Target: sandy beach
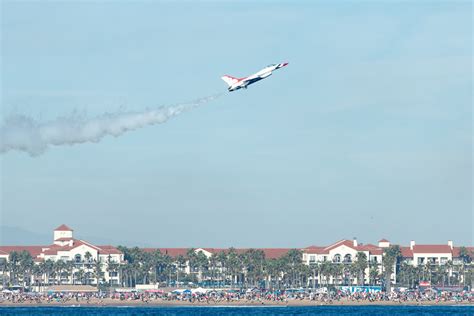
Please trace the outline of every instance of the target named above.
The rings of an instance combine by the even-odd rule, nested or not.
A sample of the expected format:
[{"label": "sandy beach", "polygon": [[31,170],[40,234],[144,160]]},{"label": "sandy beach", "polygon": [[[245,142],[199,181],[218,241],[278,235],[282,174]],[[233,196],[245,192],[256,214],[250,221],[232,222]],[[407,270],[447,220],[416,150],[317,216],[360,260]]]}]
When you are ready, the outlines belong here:
[{"label": "sandy beach", "polygon": [[0,307],[20,307],[25,306],[29,307],[38,306],[73,306],[102,307],[125,306],[135,306],[139,307],[150,306],[158,307],[159,306],[170,307],[174,306],[178,307],[189,306],[282,306],[352,306],[399,306],[403,305],[410,306],[454,306],[467,305],[474,306],[474,302],[462,302],[458,303],[453,301],[404,301],[400,302],[390,301],[376,301],[372,302],[364,300],[346,300],[344,299],[328,302],[305,300],[288,300],[288,302],[263,300],[264,301],[252,300],[245,300],[210,302],[201,302],[197,301],[193,302],[187,301],[154,299],[147,302],[139,300],[122,300],[106,298],[101,300],[97,299],[92,299],[88,302],[84,300],[69,300],[65,302],[60,302],[56,301],[39,303],[32,301],[27,301],[19,303],[14,303],[7,301],[0,303]]}]

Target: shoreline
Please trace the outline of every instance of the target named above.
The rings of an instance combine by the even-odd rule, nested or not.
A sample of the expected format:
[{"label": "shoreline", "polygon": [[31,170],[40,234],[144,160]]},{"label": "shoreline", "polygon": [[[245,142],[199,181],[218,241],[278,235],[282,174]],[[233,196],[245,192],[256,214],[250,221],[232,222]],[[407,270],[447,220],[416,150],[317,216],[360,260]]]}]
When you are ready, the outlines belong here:
[{"label": "shoreline", "polygon": [[2,307],[94,307],[98,308],[105,307],[279,307],[328,306],[420,306],[474,306],[474,302],[463,302],[443,301],[439,302],[433,301],[422,301],[418,302],[414,301],[399,302],[387,301],[377,301],[373,302],[344,300],[328,302],[301,300],[291,300],[287,302],[265,301],[242,301],[220,302],[210,302],[212,303],[203,302],[175,301],[153,300],[148,302],[127,300],[123,301],[107,299],[101,302],[93,300],[89,303],[80,301],[56,302],[45,303],[29,302],[16,303],[4,302],[0,302],[0,311]]}]

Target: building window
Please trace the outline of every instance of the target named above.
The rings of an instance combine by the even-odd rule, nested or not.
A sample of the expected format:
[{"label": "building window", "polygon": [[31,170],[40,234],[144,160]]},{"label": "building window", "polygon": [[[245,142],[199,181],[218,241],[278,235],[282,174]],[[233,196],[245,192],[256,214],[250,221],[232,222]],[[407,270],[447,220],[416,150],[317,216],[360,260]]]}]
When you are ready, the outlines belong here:
[{"label": "building window", "polygon": [[309,262],[310,261],[311,262],[315,262],[316,260],[316,256],[312,255],[311,254]]},{"label": "building window", "polygon": [[333,261],[333,262],[338,263],[342,262],[341,261],[341,256],[340,254],[336,254],[335,256],[334,254]]},{"label": "building window", "polygon": [[344,263],[350,263],[352,262],[352,258],[350,254],[346,254],[344,257]]},{"label": "building window", "polygon": [[76,254],[74,258],[75,262],[76,263],[80,263],[82,262],[82,258],[80,254]]}]

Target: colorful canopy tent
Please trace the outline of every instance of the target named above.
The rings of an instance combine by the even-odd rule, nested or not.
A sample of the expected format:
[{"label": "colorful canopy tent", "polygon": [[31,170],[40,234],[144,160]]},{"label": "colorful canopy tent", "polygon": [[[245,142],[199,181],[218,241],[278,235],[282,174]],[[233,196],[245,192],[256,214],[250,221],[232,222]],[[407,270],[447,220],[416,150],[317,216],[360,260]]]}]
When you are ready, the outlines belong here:
[{"label": "colorful canopy tent", "polygon": [[179,294],[190,294],[192,293],[191,290],[187,289],[175,289],[177,290],[173,290],[172,293]]},{"label": "colorful canopy tent", "polygon": [[144,291],[147,293],[164,293],[164,291],[159,289],[148,289]]}]

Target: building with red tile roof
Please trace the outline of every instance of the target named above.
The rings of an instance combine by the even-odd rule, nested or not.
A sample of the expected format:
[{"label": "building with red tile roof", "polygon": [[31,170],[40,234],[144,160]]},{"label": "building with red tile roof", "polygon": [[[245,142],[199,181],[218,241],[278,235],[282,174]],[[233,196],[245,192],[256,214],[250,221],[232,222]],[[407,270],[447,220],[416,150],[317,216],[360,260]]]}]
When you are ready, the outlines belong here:
[{"label": "building with red tile roof", "polygon": [[56,231],[73,231],[73,229],[72,229],[66,225],[64,224],[61,225],[55,229],[53,230]]},{"label": "building with red tile roof", "polygon": [[[54,262],[61,260],[64,261],[72,261],[75,265],[75,269],[83,268],[90,263],[99,262],[103,262],[104,276],[105,282],[118,283],[119,279],[119,275],[114,271],[107,271],[108,262],[120,264],[124,262],[123,253],[115,247],[110,245],[98,246],[84,240],[77,239],[73,237],[73,230],[68,226],[63,224],[55,229],[53,233],[53,243],[49,245],[29,246],[0,246],[0,260],[9,260],[9,255],[13,252],[19,252],[26,251],[31,255],[35,263],[44,262],[50,260]],[[63,282],[69,282],[72,280],[66,280]]]},{"label": "building with red tile roof", "polygon": [[[177,258],[179,256],[186,256],[190,248],[142,248],[143,251],[148,252],[153,252],[159,250],[161,254],[167,255],[173,258]],[[292,248],[257,248],[257,250],[261,250],[264,254],[266,259],[276,259],[281,257],[288,253]],[[216,255],[222,252],[228,252],[230,248],[193,248],[197,252],[203,252],[207,257],[211,257],[212,255],[217,254]],[[233,248],[237,254],[242,254],[251,249],[252,248]]]},{"label": "building with red tile roof", "polygon": [[[117,283],[120,277],[116,272],[109,273],[106,268],[109,261],[121,264],[125,263],[123,253],[117,248],[111,245],[95,245],[87,241],[74,238],[73,229],[63,224],[56,228],[53,233],[53,243],[49,245],[29,246],[0,246],[0,259],[8,260],[9,254],[14,251],[26,251],[31,254],[36,264],[47,261],[72,261],[77,267],[91,264],[98,261],[104,263],[104,277],[108,282]],[[389,240],[383,238],[376,244],[366,244],[360,243],[355,239],[343,239],[329,245],[314,245],[296,249],[301,252],[302,262],[308,265],[318,265],[327,262],[344,265],[354,263],[363,253],[372,267],[377,267],[381,274],[384,257],[384,250],[392,245]],[[417,244],[412,240],[407,246],[400,245],[401,261],[414,266],[425,265],[443,265],[450,261],[455,264],[460,264],[460,257],[461,247],[454,246],[452,240],[444,244]],[[191,248],[141,248],[146,253],[152,253],[158,251],[174,260],[174,266],[180,271],[191,273],[187,258]],[[219,255],[223,253],[227,254],[232,249],[239,255],[245,254],[251,248],[205,248],[192,248],[196,254],[201,253],[208,258]],[[258,248],[253,250],[261,251],[266,259],[275,260],[286,256],[293,248]],[[331,277],[326,281],[322,275],[317,275],[317,283],[324,283],[343,284],[342,276]],[[186,264],[182,267],[176,263],[176,258],[183,257]],[[369,282],[369,267],[365,272],[365,283]],[[396,282],[396,268],[392,276],[392,282]],[[468,246],[467,250],[474,254],[474,247]],[[357,276],[349,282],[357,283]],[[68,282],[67,278],[64,282]]]}]

